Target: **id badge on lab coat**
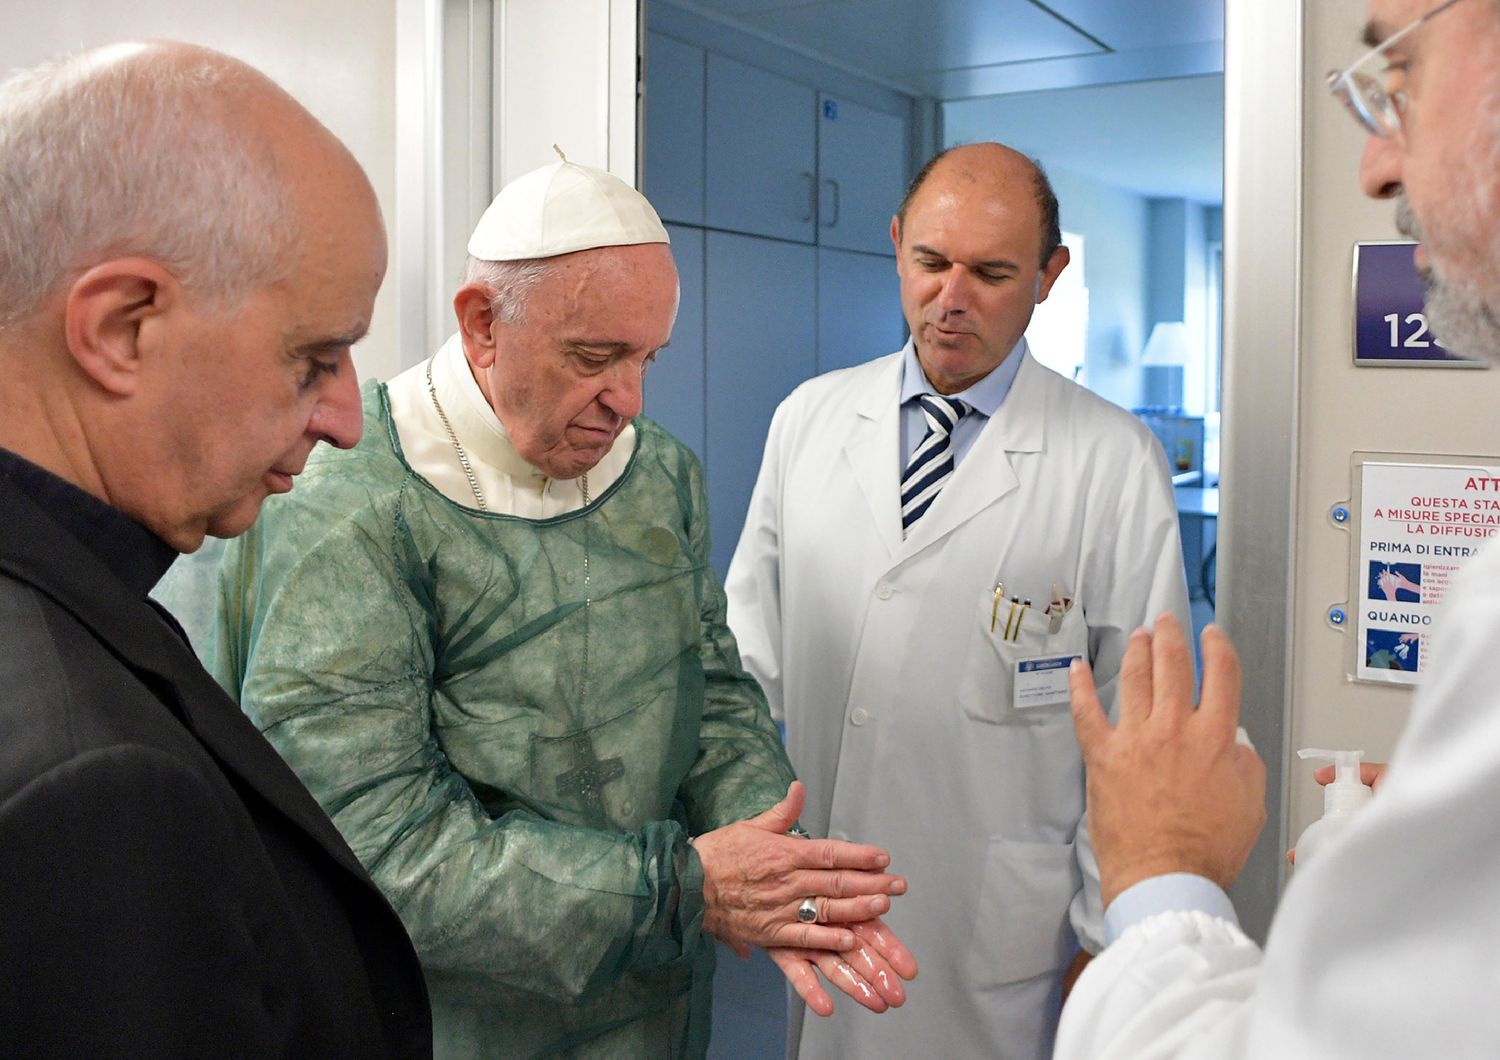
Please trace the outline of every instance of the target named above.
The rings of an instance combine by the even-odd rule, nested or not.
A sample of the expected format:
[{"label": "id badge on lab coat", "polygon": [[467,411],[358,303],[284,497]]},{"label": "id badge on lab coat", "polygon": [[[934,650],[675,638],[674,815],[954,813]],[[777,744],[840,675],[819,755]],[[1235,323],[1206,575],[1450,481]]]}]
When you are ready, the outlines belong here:
[{"label": "id badge on lab coat", "polygon": [[993,724],[1063,724],[1068,716],[1067,672],[1070,659],[1080,656],[1087,658],[1088,629],[1077,601],[1056,626],[1042,608],[1030,608],[1012,618],[1004,605],[995,617],[991,591],[981,594],[974,614],[970,645],[959,686],[962,709],[973,719]]},{"label": "id badge on lab coat", "polygon": [[1080,653],[1037,656],[1015,660],[1012,685],[1013,695],[1012,707],[1017,711],[1068,704],[1070,700],[1069,691],[1069,665],[1073,659],[1082,657]]}]

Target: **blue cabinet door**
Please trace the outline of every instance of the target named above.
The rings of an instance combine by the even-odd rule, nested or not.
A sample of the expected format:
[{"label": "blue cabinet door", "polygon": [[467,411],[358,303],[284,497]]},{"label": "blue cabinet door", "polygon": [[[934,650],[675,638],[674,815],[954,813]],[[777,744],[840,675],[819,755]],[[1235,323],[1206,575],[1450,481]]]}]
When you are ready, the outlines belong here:
[{"label": "blue cabinet door", "polygon": [[905,189],[907,165],[907,122],[902,118],[845,99],[826,95],[820,96],[818,131],[819,180],[820,198],[818,238],[820,245],[880,254],[891,254],[890,224]]},{"label": "blue cabinet door", "polygon": [[706,224],[710,227],[806,242],[815,240],[816,157],[815,90],[712,52],[707,57],[707,126],[712,131],[706,141]]},{"label": "blue cabinet door", "polygon": [[896,351],[903,345],[906,335],[894,258],[820,247],[818,254],[818,374],[850,366]]},{"label": "blue cabinet door", "polygon": [[657,33],[647,33],[645,56],[643,190],[663,220],[702,225],[704,218],[704,156],[705,50]]},{"label": "blue cabinet door", "polygon": [[666,224],[679,276],[680,290],[679,310],[669,345],[661,350],[646,374],[644,412],[703,458],[705,434],[704,400],[705,386],[704,323],[704,231],[699,228]]},{"label": "blue cabinet door", "polygon": [[710,231],[706,237],[707,469],[714,569],[723,577],[738,539],[763,453],[766,433],[776,407],[799,383],[813,375],[816,367],[816,250],[811,246]]}]

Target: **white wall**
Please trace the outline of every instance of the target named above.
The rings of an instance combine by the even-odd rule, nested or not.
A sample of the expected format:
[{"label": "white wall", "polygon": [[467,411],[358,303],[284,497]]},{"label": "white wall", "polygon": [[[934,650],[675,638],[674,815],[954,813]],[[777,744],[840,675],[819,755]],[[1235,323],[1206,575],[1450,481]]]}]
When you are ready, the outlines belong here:
[{"label": "white wall", "polygon": [[1186,200],[1152,198],[1148,203],[1150,235],[1148,291],[1146,311],[1146,333],[1148,340],[1155,322],[1184,321],[1191,352],[1197,353],[1183,369],[1143,369],[1144,405],[1172,404],[1169,372],[1177,372],[1176,400],[1189,415],[1203,415],[1208,407],[1205,394],[1207,341],[1208,217],[1214,207]]},{"label": "white wall", "polygon": [[[0,69],[7,72],[34,64],[59,53],[121,39],[151,37],[176,39],[210,46],[256,65],[293,94],[349,146],[369,175],[385,215],[388,232],[394,233],[396,133],[395,128],[395,0],[258,0],[253,6],[240,0],[155,0],[146,4],[108,4],[92,0],[48,0],[44,3],[2,0],[4,31],[0,36]],[[362,374],[389,377],[400,365],[393,286],[389,275],[376,302],[370,335],[356,350],[356,362]]]},{"label": "white wall", "polygon": [[[1058,198],[1062,228],[1085,236],[1085,280],[1089,294],[1089,333],[1086,356],[1086,383],[1091,390],[1127,409],[1141,403],[1141,372],[1137,361],[1148,333],[1146,315],[1149,258],[1149,207],[1146,199],[1072,171],[1048,166],[1048,174]],[[1045,152],[1039,158],[1046,165]]]},{"label": "white wall", "polygon": [[552,144],[558,144],[573,162],[605,169],[635,185],[638,169],[636,96],[639,19],[636,0],[505,0],[498,5],[495,149],[495,189],[532,170],[556,160]]}]

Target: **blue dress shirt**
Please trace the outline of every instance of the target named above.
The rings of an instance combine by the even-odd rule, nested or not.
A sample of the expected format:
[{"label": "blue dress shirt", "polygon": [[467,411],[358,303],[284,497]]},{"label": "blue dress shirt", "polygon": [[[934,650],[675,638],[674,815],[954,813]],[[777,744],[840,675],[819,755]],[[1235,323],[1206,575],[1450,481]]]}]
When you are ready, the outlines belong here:
[{"label": "blue dress shirt", "polygon": [[[964,401],[972,410],[960,419],[952,433],[952,449],[955,469],[962,461],[991,417],[996,414],[1008,395],[1023,359],[1029,351],[1023,337],[997,367],[966,390],[946,396]],[[900,392],[901,414],[901,463],[897,474],[902,473],[915,450],[927,433],[927,423],[917,399],[924,394],[936,394],[919,362],[913,341],[909,338],[903,350],[903,366]]]},{"label": "blue dress shirt", "polygon": [[1106,947],[1118,939],[1129,927],[1159,913],[1198,911],[1238,926],[1236,913],[1227,895],[1218,885],[1204,877],[1188,873],[1171,873],[1142,880],[1118,894],[1105,911],[1104,932]]}]

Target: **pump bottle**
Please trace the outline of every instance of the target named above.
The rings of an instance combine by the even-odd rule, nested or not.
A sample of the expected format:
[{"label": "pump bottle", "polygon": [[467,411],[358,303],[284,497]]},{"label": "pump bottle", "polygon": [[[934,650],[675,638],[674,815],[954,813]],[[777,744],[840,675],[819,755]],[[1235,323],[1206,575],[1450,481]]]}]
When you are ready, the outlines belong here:
[{"label": "pump bottle", "polygon": [[1332,761],[1336,768],[1335,780],[1324,788],[1324,815],[1305,829],[1295,845],[1295,869],[1301,870],[1318,857],[1331,840],[1351,822],[1355,812],[1372,797],[1372,788],[1360,782],[1360,767],[1363,751],[1338,751],[1310,748],[1297,751],[1301,759],[1313,758]]}]

